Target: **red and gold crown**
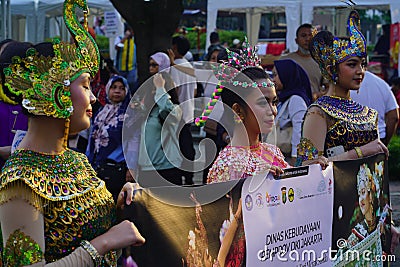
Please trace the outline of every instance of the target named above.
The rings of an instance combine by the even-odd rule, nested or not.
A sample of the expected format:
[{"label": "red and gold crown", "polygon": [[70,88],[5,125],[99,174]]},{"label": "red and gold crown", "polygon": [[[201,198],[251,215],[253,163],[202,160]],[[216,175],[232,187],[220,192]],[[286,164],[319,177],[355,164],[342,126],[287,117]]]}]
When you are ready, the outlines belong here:
[{"label": "red and gold crown", "polygon": [[73,112],[72,102],[70,96],[70,83],[72,82],[83,73],[87,72],[94,76],[98,72],[100,57],[98,48],[94,40],[83,26],[79,22],[75,9],[77,8],[81,9],[86,17],[89,11],[87,5],[86,0],[65,0],[63,10],[65,23],[68,29],[75,40],[75,44],[64,43],[57,39],[53,40],[54,57],[39,55],[37,51],[33,48],[28,49],[24,58],[14,57],[11,64],[4,70],[5,78],[4,85],[8,88],[11,93],[22,97],[22,104],[30,114],[51,116],[55,118],[68,118]]}]

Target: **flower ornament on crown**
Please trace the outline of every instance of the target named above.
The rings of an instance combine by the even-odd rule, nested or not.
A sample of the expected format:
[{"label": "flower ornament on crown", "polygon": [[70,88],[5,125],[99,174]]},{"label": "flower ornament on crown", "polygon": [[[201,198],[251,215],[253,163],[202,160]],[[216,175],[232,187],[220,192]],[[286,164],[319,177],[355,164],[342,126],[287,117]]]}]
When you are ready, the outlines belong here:
[{"label": "flower ornament on crown", "polygon": [[10,65],[4,69],[5,79],[5,84],[11,93],[22,97],[22,104],[30,114],[39,115],[51,116],[55,118],[67,118],[73,113],[73,108],[70,93],[70,84],[83,73],[88,72],[94,77],[99,69],[100,56],[97,45],[85,28],[81,25],[75,12],[76,8],[82,9],[86,18],[89,11],[87,5],[86,0],[66,0],[64,3],[64,20],[67,27],[76,42],[74,44],[64,43],[57,39],[53,40],[54,57],[39,55],[37,51],[33,48],[28,49],[24,58],[14,57]]},{"label": "flower ornament on crown", "polygon": [[[310,51],[314,59],[319,65],[322,75],[331,82],[335,82],[337,75],[335,66],[338,64],[343,62],[349,58],[357,56],[363,58],[367,57],[366,48],[366,42],[365,38],[359,29],[360,29],[360,18],[358,12],[353,9],[350,13],[348,20],[347,27],[350,34],[349,38],[333,37],[333,42],[328,43],[322,38],[318,38],[317,32],[313,30],[313,42],[310,48]],[[333,73],[329,74],[328,70],[329,70]]]},{"label": "flower ornament on crown", "polygon": [[225,86],[239,86],[244,88],[253,87],[251,88],[268,87],[274,87],[274,85],[271,81],[259,83],[255,82],[237,81],[235,79],[244,69],[255,67],[262,68],[260,60],[257,53],[257,47],[252,47],[249,43],[246,36],[243,44],[243,48],[238,54],[226,48],[228,59],[217,66],[212,66],[215,75],[219,82],[216,87],[209,102],[200,117],[196,118],[195,122],[197,126],[204,126],[205,123],[219,99]]}]

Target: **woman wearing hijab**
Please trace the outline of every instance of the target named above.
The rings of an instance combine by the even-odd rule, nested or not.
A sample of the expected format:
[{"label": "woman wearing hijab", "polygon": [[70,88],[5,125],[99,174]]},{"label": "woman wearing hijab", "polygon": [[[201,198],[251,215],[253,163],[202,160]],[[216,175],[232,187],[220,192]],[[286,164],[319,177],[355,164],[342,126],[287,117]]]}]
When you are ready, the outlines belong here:
[{"label": "woman wearing hijab", "polygon": [[107,103],[95,116],[93,122],[93,127],[91,131],[87,153],[90,162],[96,171],[99,177],[105,181],[107,187],[112,194],[115,200],[116,200],[122,187],[130,176],[128,175],[122,147],[122,131],[125,111],[130,100],[128,82],[123,76],[113,76],[108,82],[106,86],[107,99]]},{"label": "woman wearing hijab", "polygon": [[[292,165],[294,165],[294,161],[297,156],[297,145],[300,143],[302,122],[307,108],[311,103],[312,96],[310,82],[308,76],[302,67],[294,61],[290,59],[284,59],[280,60],[274,61],[275,65],[273,72],[273,81],[279,97],[278,114],[274,122],[282,129],[286,127],[292,127],[292,132],[290,142],[287,142],[287,146],[281,145],[280,148]],[[279,146],[279,141],[277,145]]]},{"label": "woman wearing hijab", "polygon": [[149,73],[153,76],[143,84],[142,84],[138,93],[144,97],[140,101],[140,106],[132,111],[128,116],[143,118],[140,135],[140,143],[136,143],[135,147],[131,147],[131,151],[138,151],[138,161],[137,165],[139,170],[137,180],[140,185],[145,187],[175,184],[182,185],[182,174],[180,169],[182,158],[179,148],[179,141],[177,134],[179,131],[182,112],[179,106],[179,101],[175,89],[175,85],[173,81],[166,70],[170,67],[170,61],[168,55],[162,52],[158,52],[149,57]]}]

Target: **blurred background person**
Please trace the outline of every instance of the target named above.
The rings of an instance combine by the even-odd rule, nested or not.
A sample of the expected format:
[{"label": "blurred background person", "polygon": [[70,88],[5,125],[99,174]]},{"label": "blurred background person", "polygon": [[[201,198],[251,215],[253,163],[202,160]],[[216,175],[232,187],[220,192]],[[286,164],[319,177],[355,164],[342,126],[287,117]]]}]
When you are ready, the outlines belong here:
[{"label": "blurred background person", "polygon": [[[174,67],[175,68],[170,68],[170,74],[176,86],[176,90],[182,112],[182,118],[184,122],[184,125],[179,134],[180,149],[185,158],[182,164],[183,171],[183,175],[185,179],[185,185],[193,185],[193,164],[195,153],[193,138],[191,132],[191,127],[194,116],[194,98],[197,86],[197,82],[195,77]],[[185,36],[176,36],[172,38],[172,45],[171,49],[174,55],[174,63],[171,62],[171,66],[180,65],[187,68],[193,68],[191,64],[183,57],[188,51],[190,47],[190,42]]]},{"label": "blurred background person", "polygon": [[293,60],[303,68],[306,72],[309,78],[313,97],[312,101],[316,100],[320,96],[325,92],[324,88],[322,87],[323,81],[322,76],[317,63],[312,59],[309,48],[310,43],[312,36],[312,28],[313,28],[311,24],[306,23],[299,26],[296,31],[296,36],[295,40],[298,46],[298,50],[294,52],[290,53],[286,55],[282,55],[280,59],[287,59],[289,58]]},{"label": "blurred background person", "polygon": [[[273,80],[277,92],[279,101],[278,108],[278,113],[275,119],[276,127],[280,127],[280,129],[284,129],[288,127],[292,127],[292,133],[289,140],[285,140],[287,144],[286,146],[280,146],[280,142],[276,143],[285,156],[286,160],[290,165],[294,166],[297,156],[297,146],[300,141],[302,124],[307,108],[311,103],[312,96],[310,83],[307,75],[303,68],[294,61],[290,59],[282,59],[280,60],[274,61],[273,76]],[[276,140],[282,138],[282,136],[276,136]]]},{"label": "blurred background person", "polygon": [[[149,57],[149,72],[154,76],[141,87],[145,89],[143,101],[145,114],[146,119],[141,128],[141,138],[138,163],[139,167],[138,181],[141,186],[154,186],[167,185],[171,183],[178,185],[182,185],[182,173],[180,167],[182,162],[182,158],[179,146],[179,140],[177,135],[181,126],[182,112],[179,102],[174,83],[167,71],[170,65],[170,61],[168,55],[162,52],[158,52]],[[156,178],[160,176],[170,183]]]},{"label": "blurred background person", "polygon": [[126,163],[123,152],[122,143],[122,130],[125,112],[130,100],[128,80],[121,76],[113,76],[106,85],[107,99],[107,104],[99,110],[99,111],[94,117],[92,127],[89,138],[89,142],[86,154],[87,154],[89,161],[97,173],[98,177],[105,181],[107,187],[113,196],[115,201],[123,185],[128,181],[132,181]]},{"label": "blurred background person", "polygon": [[136,47],[134,37],[134,33],[132,28],[129,24],[125,23],[124,37],[117,37],[114,42],[115,48],[117,52],[115,64],[116,68],[121,76],[125,77],[127,79],[130,89],[130,94],[133,95],[136,91],[139,85],[138,84],[137,66]]}]

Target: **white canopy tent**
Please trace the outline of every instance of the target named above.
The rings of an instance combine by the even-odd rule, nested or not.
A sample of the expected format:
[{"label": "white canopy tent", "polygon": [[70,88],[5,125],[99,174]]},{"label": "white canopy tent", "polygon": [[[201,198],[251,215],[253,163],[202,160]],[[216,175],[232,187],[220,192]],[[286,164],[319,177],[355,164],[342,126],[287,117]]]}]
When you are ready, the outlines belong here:
[{"label": "white canopy tent", "polygon": [[257,43],[260,23],[262,13],[275,11],[284,9],[286,17],[287,29],[287,33],[286,37],[287,41],[287,45],[291,50],[297,48],[295,41],[295,33],[297,28],[300,24],[301,16],[300,17],[301,1],[297,0],[277,0],[273,1],[263,0],[254,0],[250,1],[236,0],[232,0],[226,1],[222,0],[208,0],[207,15],[207,48],[209,45],[209,36],[216,28],[217,15],[219,10],[223,11],[244,12],[246,13],[246,30],[249,41],[253,45]]},{"label": "white canopy tent", "polygon": [[[297,50],[297,46],[295,42],[295,37],[296,29],[303,23],[313,23],[314,7],[325,7],[346,6],[346,4],[336,0],[320,0],[316,1],[310,0],[277,0],[273,1],[267,0],[254,0],[250,1],[236,0],[208,0],[207,35],[207,48],[209,45],[209,36],[216,28],[218,11],[246,12],[246,30],[249,41],[253,46],[257,43],[261,17],[262,13],[271,12],[276,12],[278,7],[285,11],[287,28],[286,37],[286,46],[291,51]],[[392,23],[400,22],[400,0],[356,0],[357,6],[371,6],[372,9],[375,6],[389,5],[391,12],[391,17]]]},{"label": "white canopy tent", "polygon": [[[1,26],[2,24],[0,35],[3,39],[12,37],[12,26],[16,23],[11,23],[20,16],[26,18],[25,27],[25,36],[24,41],[36,43],[44,40],[46,18],[55,19],[57,23],[57,17],[62,17],[62,6],[63,0],[0,0],[1,4]],[[91,12],[91,14],[100,10],[114,10],[114,8],[110,1],[106,0],[88,0],[87,2]]]}]

